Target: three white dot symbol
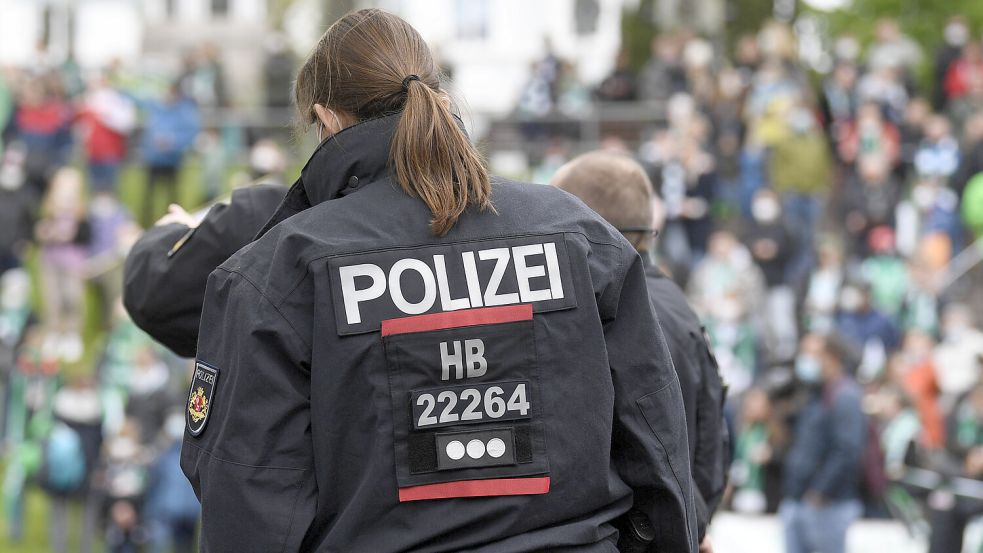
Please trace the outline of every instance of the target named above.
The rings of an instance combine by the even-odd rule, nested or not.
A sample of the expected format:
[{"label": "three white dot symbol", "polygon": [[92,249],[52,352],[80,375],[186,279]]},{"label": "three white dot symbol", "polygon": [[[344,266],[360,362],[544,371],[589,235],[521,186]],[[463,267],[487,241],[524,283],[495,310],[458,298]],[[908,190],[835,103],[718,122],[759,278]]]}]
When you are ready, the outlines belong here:
[{"label": "three white dot symbol", "polygon": [[484,456],[486,453],[493,458],[499,458],[506,453],[506,444],[501,438],[493,438],[486,444],[481,440],[477,439],[473,439],[468,442],[466,446],[460,441],[456,440],[450,441],[446,446],[445,450],[448,457],[453,460],[461,460],[466,453],[470,458],[477,460]]}]

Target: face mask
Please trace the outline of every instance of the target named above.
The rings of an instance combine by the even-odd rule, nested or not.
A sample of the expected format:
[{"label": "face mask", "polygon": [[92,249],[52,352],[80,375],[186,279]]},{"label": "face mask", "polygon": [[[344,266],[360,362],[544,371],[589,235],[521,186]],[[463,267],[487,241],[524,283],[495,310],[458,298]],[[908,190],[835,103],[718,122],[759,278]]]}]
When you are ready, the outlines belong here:
[{"label": "face mask", "polygon": [[780,207],[777,202],[771,199],[761,199],[753,202],[752,207],[752,214],[757,221],[765,223],[769,223],[777,220],[780,214]]},{"label": "face mask", "polygon": [[819,382],[821,377],[821,366],[818,359],[812,355],[803,353],[796,358],[795,365],[795,374],[800,381],[805,383],[812,384]]},{"label": "face mask", "polygon": [[963,25],[955,24],[946,26],[944,30],[944,38],[947,43],[952,46],[961,46],[966,43],[969,34],[967,29]]},{"label": "face mask", "polygon": [[840,306],[843,311],[850,312],[856,312],[863,306],[863,296],[861,292],[854,288],[845,288],[841,293],[840,302]]},{"label": "face mask", "polygon": [[912,191],[912,199],[916,206],[921,209],[928,209],[933,203],[935,201],[936,191],[929,186],[925,185],[917,185]]}]

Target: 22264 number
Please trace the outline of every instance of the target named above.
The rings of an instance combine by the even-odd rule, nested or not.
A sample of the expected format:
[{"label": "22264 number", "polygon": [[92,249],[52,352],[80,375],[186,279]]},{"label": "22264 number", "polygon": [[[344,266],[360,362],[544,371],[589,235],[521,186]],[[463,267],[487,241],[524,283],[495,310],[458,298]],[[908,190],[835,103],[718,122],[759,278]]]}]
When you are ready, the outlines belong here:
[{"label": "22264 number", "polygon": [[487,420],[510,420],[528,418],[531,407],[527,395],[527,382],[501,382],[481,385],[448,387],[444,389],[415,392],[412,395],[413,417],[415,428],[433,427],[472,423]]}]

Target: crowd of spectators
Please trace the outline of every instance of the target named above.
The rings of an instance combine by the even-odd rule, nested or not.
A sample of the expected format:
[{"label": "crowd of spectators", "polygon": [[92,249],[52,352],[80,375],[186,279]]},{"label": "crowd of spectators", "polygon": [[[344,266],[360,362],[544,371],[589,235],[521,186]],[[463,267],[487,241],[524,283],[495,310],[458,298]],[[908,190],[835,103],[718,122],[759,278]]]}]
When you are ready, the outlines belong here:
[{"label": "crowd of spectators", "polygon": [[[781,512],[790,551],[809,550],[859,515],[901,518],[914,529],[931,527],[932,552],[959,551],[966,522],[983,511],[983,498],[969,482],[983,480],[983,334],[975,317],[981,301],[980,268],[955,279],[949,261],[983,235],[983,50],[979,33],[958,17],[950,21],[932,59],[891,20],[880,21],[870,45],[848,36],[836,38],[832,70],[819,76],[799,62],[795,34],[784,24],[768,23],[757,35],[741,37],[727,56],[709,41],[685,30],[660,34],[653,40],[651,58],[637,71],[622,51],[611,74],[592,89],[577,80],[575,65],[551,53],[536,64],[519,100],[518,113],[532,119],[560,112],[573,118],[599,100],[662,109],[666,119],[636,145],[619,136],[604,137],[604,146],[635,156],[647,169],[658,197],[658,262],[681,284],[703,319],[728,391],[734,460],[727,508],[746,513]],[[228,102],[215,52],[207,48],[188,56],[175,79],[140,80],[117,65],[84,79],[71,63],[55,66],[45,61],[0,73],[0,330],[2,499],[9,538],[22,537],[28,490],[37,483],[49,499],[51,544],[56,552],[68,550],[68,505],[81,504],[80,551],[101,540],[113,551],[190,549],[199,507],[177,466],[188,365],[139,332],[120,307],[120,260],[142,229],[163,213],[158,195],[174,203],[187,160],[194,157],[200,174],[193,187],[202,201],[221,195],[234,154],[225,146],[225,130],[206,127],[201,112]],[[536,134],[548,146],[533,179],[544,183],[569,154],[560,137]],[[259,140],[252,156],[253,174],[282,173],[285,160],[274,143]],[[123,176],[135,172],[145,188],[136,205],[122,201]],[[935,71],[926,85],[916,72],[925,62]]]},{"label": "crowd of spectators", "polygon": [[118,63],[93,74],[83,73],[70,61],[55,64],[41,51],[35,64],[0,70],[0,435],[1,542],[19,543],[31,528],[28,518],[40,508],[47,510],[47,539],[52,551],[114,551],[191,551],[200,507],[178,464],[190,365],[152,341],[130,321],[121,304],[122,260],[140,233],[182,195],[187,208],[221,197],[243,164],[256,174],[281,174],[286,162],[280,147],[268,140],[258,140],[250,157],[227,144],[230,128],[206,128],[204,114],[227,104],[222,67],[211,46],[187,53],[180,70],[165,78],[143,75]]},{"label": "crowd of spectators", "polygon": [[[810,70],[799,59],[795,33],[783,23],[768,23],[755,35],[738,38],[731,54],[687,30],[660,34],[652,41],[651,58],[635,71],[620,52],[613,71],[592,91],[577,82],[572,65],[552,54],[535,65],[516,112],[527,121],[544,114],[574,115],[569,106],[586,98],[665,112],[665,120],[636,142],[617,131],[602,137],[602,146],[632,155],[646,166],[660,201],[659,263],[683,286],[704,321],[729,390],[728,411],[733,424],[735,448],[729,509],[751,513],[782,511],[788,551],[839,550],[822,542],[857,514],[901,517],[916,530],[929,521],[932,552],[959,551],[967,519],[983,512],[983,497],[959,489],[960,478],[983,480],[983,414],[977,398],[983,396],[983,336],[977,316],[981,299],[980,268],[960,276],[961,265],[949,262],[983,235],[983,52],[980,31],[953,16],[932,59],[891,19],[876,22],[874,40],[865,46],[852,36],[835,37],[832,68],[824,75]],[[568,154],[560,131],[533,174],[543,182]],[[919,469],[943,478],[937,489],[912,483]],[[825,506],[823,520],[802,519],[803,505]],[[932,80],[918,79],[923,62],[934,71]],[[979,257],[979,249],[967,252],[960,260]]]}]

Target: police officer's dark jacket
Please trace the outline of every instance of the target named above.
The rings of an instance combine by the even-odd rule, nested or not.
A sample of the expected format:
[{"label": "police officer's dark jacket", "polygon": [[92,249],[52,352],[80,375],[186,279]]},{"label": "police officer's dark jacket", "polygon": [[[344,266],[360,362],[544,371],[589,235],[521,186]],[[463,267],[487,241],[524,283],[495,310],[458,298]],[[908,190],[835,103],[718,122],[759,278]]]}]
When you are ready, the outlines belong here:
[{"label": "police officer's dark jacket", "polygon": [[228,203],[214,205],[195,229],[177,223],[150,228],[137,240],[127,257],[124,267],[123,302],[133,321],[156,340],[181,356],[192,358],[195,354],[202,303],[208,275],[221,263],[243,246],[253,240],[258,230],[267,222],[283,199],[288,188],[280,185],[264,184],[235,190]]},{"label": "police officer's dark jacket", "polygon": [[682,290],[645,256],[644,260],[647,285],[653,309],[657,311],[679,380],[685,408],[694,486],[698,534],[701,541],[705,534],[710,518],[719,505],[726,486],[730,461],[728,432],[723,417],[724,389],[716,361],[699,317],[689,305]]},{"label": "police officer's dark jacket", "polygon": [[679,384],[648,301],[641,259],[621,235],[572,196],[553,188],[493,179],[494,212],[467,211],[447,235],[437,239],[429,228],[430,210],[391,180],[386,161],[399,113],[361,123],[339,133],[319,146],[264,235],[235,254],[210,275],[203,309],[195,373],[189,396],[182,466],[203,503],[203,551],[448,552],[617,551],[611,521],[636,504],[656,526],[653,550],[685,553],[697,549],[687,440]]}]

